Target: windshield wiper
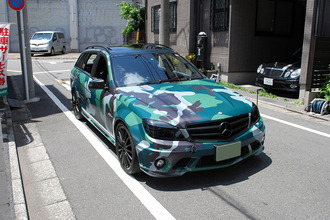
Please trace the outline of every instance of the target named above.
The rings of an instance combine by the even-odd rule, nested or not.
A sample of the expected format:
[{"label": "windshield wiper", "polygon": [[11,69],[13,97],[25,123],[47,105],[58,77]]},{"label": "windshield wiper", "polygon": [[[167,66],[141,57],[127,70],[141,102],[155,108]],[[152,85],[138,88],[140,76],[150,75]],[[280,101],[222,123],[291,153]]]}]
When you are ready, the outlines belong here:
[{"label": "windshield wiper", "polygon": [[140,83],[137,85],[141,85],[156,84],[160,84],[166,82],[170,82],[181,81],[178,77],[174,77],[170,79],[159,80],[151,81]]}]

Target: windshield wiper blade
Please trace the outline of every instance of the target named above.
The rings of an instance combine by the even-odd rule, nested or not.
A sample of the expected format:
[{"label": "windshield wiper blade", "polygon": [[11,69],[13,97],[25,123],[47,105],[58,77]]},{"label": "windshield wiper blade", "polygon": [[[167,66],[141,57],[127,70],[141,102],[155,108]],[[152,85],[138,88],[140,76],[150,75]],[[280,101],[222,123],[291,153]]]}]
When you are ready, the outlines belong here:
[{"label": "windshield wiper blade", "polygon": [[137,85],[141,85],[156,84],[160,84],[166,82],[172,82],[181,81],[181,79],[177,77],[173,77],[175,78],[161,80],[157,80],[151,81],[140,83]]},{"label": "windshield wiper blade", "polygon": [[140,83],[137,85],[142,85],[155,84],[160,84],[161,82],[161,80],[154,80],[156,81],[151,81]]}]

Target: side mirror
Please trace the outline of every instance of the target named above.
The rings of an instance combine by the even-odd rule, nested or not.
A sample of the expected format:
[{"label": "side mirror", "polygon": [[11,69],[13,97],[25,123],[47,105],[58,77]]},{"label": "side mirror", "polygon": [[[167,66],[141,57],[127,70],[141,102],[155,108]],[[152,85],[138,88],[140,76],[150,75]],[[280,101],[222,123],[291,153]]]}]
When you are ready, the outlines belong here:
[{"label": "side mirror", "polygon": [[107,89],[106,84],[105,86],[105,81],[102,79],[95,79],[91,81],[90,81],[88,85],[88,87],[90,90],[95,89]]}]

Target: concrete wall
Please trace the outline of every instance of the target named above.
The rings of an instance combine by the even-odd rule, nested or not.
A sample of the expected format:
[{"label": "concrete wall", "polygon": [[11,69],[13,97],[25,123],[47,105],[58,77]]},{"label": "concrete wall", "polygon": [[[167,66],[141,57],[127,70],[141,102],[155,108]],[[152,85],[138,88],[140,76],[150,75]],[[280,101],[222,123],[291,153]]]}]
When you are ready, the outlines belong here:
[{"label": "concrete wall", "polygon": [[[56,30],[64,32],[70,49],[70,39],[69,22],[68,24],[69,17],[68,0],[45,0],[41,1],[37,0],[30,0],[26,1],[26,5],[28,12],[28,21],[30,36],[32,36],[34,32],[38,31],[47,30]],[[19,47],[17,23],[17,12],[9,8],[8,10],[9,22],[14,23],[11,27],[10,46],[10,52],[19,52]]]},{"label": "concrete wall", "polygon": [[126,21],[121,19],[119,15],[120,8],[115,5],[122,3],[122,0],[78,0],[78,12],[79,34],[79,47],[80,51],[84,50],[87,46],[92,45],[100,45],[104,46],[115,45],[123,45],[123,37],[121,33],[122,29],[126,26]]},{"label": "concrete wall", "polygon": [[7,1],[0,1],[0,23],[7,23],[8,21],[8,16],[7,9],[8,11]]},{"label": "concrete wall", "polygon": [[[101,45],[105,46],[114,45],[121,45],[123,42],[123,38],[121,32],[126,24],[126,21],[120,19],[119,14],[120,8],[115,6],[123,1],[119,0],[36,0],[26,0],[26,6],[28,10],[28,21],[30,36],[36,31],[47,30],[56,30],[64,32],[69,46],[68,51],[70,50],[72,41],[74,50],[81,52],[89,45]],[[10,52],[18,52],[19,50],[18,32],[16,22],[17,24],[17,13],[10,8],[6,11],[4,5],[2,0],[0,6],[0,22],[7,17],[10,23],[12,23],[11,27],[10,46]]]}]

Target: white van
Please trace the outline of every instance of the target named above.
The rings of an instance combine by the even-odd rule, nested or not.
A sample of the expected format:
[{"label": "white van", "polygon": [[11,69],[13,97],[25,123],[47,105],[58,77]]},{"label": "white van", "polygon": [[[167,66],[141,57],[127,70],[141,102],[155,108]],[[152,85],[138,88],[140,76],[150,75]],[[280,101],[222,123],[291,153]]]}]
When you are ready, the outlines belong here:
[{"label": "white van", "polygon": [[53,55],[57,52],[59,52],[63,54],[66,52],[66,42],[65,37],[63,32],[55,31],[40,31],[35,33],[34,33],[30,41],[31,55],[36,54],[48,54]]}]

